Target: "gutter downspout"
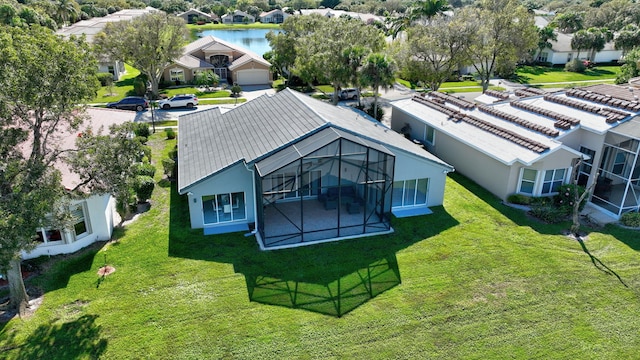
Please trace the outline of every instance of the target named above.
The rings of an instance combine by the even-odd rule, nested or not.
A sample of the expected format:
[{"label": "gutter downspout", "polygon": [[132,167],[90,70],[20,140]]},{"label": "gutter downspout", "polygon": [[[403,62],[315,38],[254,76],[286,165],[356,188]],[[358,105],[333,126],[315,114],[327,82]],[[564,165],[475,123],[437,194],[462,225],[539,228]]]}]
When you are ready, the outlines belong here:
[{"label": "gutter downspout", "polygon": [[261,250],[264,250],[262,240],[259,235],[258,226],[257,202],[255,182],[256,181],[255,176],[255,170],[250,168],[246,161],[244,164],[246,169],[252,174],[252,188],[253,196],[254,218],[255,230],[252,232],[245,235],[248,236],[252,234],[256,235],[257,240]]}]

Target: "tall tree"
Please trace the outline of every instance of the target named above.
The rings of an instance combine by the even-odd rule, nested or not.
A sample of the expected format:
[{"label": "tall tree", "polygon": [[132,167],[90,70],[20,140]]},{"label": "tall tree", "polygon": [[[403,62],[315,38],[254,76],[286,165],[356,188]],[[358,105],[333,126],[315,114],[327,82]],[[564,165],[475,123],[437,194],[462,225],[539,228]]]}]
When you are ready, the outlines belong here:
[{"label": "tall tree", "polygon": [[352,65],[345,57],[345,50],[355,47],[361,46],[372,52],[379,52],[385,45],[383,35],[379,29],[365,24],[361,20],[342,18],[336,19],[325,19],[315,31],[300,39],[296,43],[296,60],[291,71],[309,84],[316,80],[330,83],[334,89],[333,102],[337,102],[340,88],[349,84],[352,79],[350,72]]},{"label": "tall tree", "polygon": [[270,44],[272,50],[267,56],[272,65],[277,69],[279,73],[287,79],[289,79],[297,56],[296,48],[303,39],[316,31],[326,19],[318,15],[312,15],[308,16],[289,16],[281,25],[281,31],[277,33],[273,32],[267,33],[266,37]]},{"label": "tall tree", "polygon": [[606,43],[612,39],[612,33],[606,28],[588,28],[590,29],[577,31],[573,36],[571,42],[572,49],[579,51],[577,58],[579,58],[580,51],[585,50],[589,51],[588,56],[589,60],[593,61],[595,57],[595,54],[603,49]]},{"label": "tall tree", "polygon": [[583,16],[581,13],[573,12],[565,12],[557,15],[553,21],[553,23],[557,26],[558,30],[564,33],[573,33],[583,28]]},{"label": "tall tree", "polygon": [[182,55],[182,48],[188,36],[188,31],[182,18],[158,12],[137,17],[130,21],[122,21],[108,24],[103,31],[96,36],[95,43],[99,52],[110,56],[115,59],[120,59],[128,63],[146,75],[151,83],[153,96],[158,96],[158,85],[164,70],[171,62]]},{"label": "tall tree", "polygon": [[465,50],[468,41],[472,36],[475,29],[469,23],[461,22],[459,18],[452,18],[444,16],[439,16],[432,19],[429,26],[415,25],[407,31],[407,41],[403,43],[397,55],[397,60],[400,66],[403,78],[416,82],[420,81],[426,84],[432,90],[437,90],[451,75],[457,69],[459,65],[467,63]]},{"label": "tall tree", "polygon": [[399,16],[390,18],[387,22],[390,24],[390,31],[394,39],[400,32],[409,28],[412,24],[417,23],[423,25],[429,22],[432,18],[445,12],[451,9],[447,0],[416,0],[410,5],[404,13]]},{"label": "tall tree", "polygon": [[80,14],[80,7],[75,0],[58,0],[54,2],[55,10],[55,19],[60,26],[63,26],[73,22],[77,19]]},{"label": "tall tree", "polygon": [[0,271],[7,274],[10,285],[10,307],[23,310],[28,304],[28,299],[21,276],[20,267],[20,252],[35,247],[33,240],[37,229],[52,214],[56,213],[56,203],[63,195],[59,172],[53,166],[64,151],[59,146],[57,135],[59,129],[76,129],[83,120],[77,105],[93,97],[99,86],[95,75],[97,67],[93,54],[83,40],[63,40],[48,29],[35,25],[26,29],[4,27],[0,32],[0,69],[4,75],[0,79],[0,128],[3,140],[0,144],[0,218]]},{"label": "tall tree", "polygon": [[539,52],[534,56],[534,60],[536,60],[539,54],[546,49],[551,49],[553,44],[549,41],[557,41],[557,35],[555,31],[555,27],[552,25],[548,25],[544,27],[539,29],[538,30],[538,37],[537,52]]},{"label": "tall tree", "polygon": [[395,73],[397,69],[395,62],[387,57],[386,55],[379,53],[372,53],[367,58],[362,68],[362,80],[363,84],[372,86],[374,93],[374,117],[377,117],[378,112],[377,109],[378,91],[380,87],[386,90],[389,86],[393,85],[395,78]]},{"label": "tall tree", "polygon": [[497,64],[514,64],[526,58],[536,47],[538,38],[532,15],[516,0],[481,0],[476,7],[468,7],[463,9],[460,15],[462,17],[461,21],[466,22],[475,30],[470,37],[467,49],[467,55],[480,77],[484,92],[488,87],[489,81],[493,76]]},{"label": "tall tree", "polygon": [[640,29],[637,25],[633,24],[629,24],[622,29],[614,40],[615,44],[615,48],[623,51],[623,56],[625,56],[627,52],[640,45]]}]

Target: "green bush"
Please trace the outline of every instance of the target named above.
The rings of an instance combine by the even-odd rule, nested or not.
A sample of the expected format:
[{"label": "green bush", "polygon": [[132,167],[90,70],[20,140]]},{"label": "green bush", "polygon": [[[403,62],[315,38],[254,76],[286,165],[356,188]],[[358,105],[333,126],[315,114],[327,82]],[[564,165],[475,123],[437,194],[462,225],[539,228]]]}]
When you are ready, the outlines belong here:
[{"label": "green bush", "polygon": [[173,178],[175,167],[175,163],[174,159],[166,158],[162,160],[162,164],[164,173],[168,178]]},{"label": "green bush", "polygon": [[528,205],[529,205],[531,201],[531,197],[521,194],[512,194],[508,196],[507,201],[508,202],[513,204]]},{"label": "green bush", "polygon": [[543,205],[541,206],[533,206],[530,212],[530,214],[544,222],[552,224],[560,222],[566,219],[566,214],[556,207],[552,205]]},{"label": "green bush", "polygon": [[640,227],[640,212],[630,212],[622,215],[621,219],[621,223],[626,226],[633,227]]},{"label": "green bush", "polygon": [[137,198],[139,202],[144,202],[151,197],[151,195],[155,186],[155,182],[151,177],[143,175],[136,176],[134,187],[135,192]]},{"label": "green bush", "polygon": [[136,77],[133,82],[134,91],[137,96],[143,96],[145,95],[147,91],[147,87],[146,82],[145,80],[139,77]]},{"label": "green bush", "polygon": [[113,83],[113,76],[111,73],[105,72],[100,72],[102,73],[97,73],[97,77],[100,82],[101,86],[107,86],[111,83]]},{"label": "green bush", "polygon": [[165,128],[165,134],[166,132],[167,139],[175,139],[176,135],[176,134],[173,128]]},{"label": "green bush", "polygon": [[139,123],[134,123],[134,127],[133,130],[135,135],[148,138],[151,134],[149,127],[149,124],[145,123],[143,123],[137,122]]},{"label": "green bush", "polygon": [[136,174],[139,175],[148,176],[152,178],[154,177],[156,170],[155,166],[149,163],[141,163],[137,165]]},{"label": "green bush", "polygon": [[[560,187],[558,194],[554,198],[554,203],[557,208],[563,213],[567,214],[571,214],[573,211],[574,202],[576,198],[576,192],[579,198],[584,192],[586,188],[572,184],[565,184]],[[583,200],[579,207],[580,212],[584,207],[586,202]]]},{"label": "green bush", "polygon": [[573,59],[572,61],[567,63],[565,66],[564,70],[568,72],[583,73],[585,72],[586,68],[586,67],[581,60],[577,59]]}]

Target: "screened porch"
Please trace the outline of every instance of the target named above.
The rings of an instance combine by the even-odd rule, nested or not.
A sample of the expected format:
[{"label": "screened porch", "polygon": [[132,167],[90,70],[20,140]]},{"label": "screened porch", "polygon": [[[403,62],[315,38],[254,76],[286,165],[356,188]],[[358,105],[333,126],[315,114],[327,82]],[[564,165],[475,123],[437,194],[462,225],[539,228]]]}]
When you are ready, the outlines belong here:
[{"label": "screened porch", "polygon": [[257,228],[264,248],[276,248],[386,232],[391,230],[390,222],[392,183],[395,158],[391,152],[382,145],[370,142],[338,129],[327,128],[256,163],[256,185],[258,197],[262,199],[257,216]]},{"label": "screened porch", "polygon": [[640,149],[640,121],[631,120],[610,131],[606,136],[599,171],[599,175],[592,196],[591,202],[605,209],[618,217],[629,211],[638,211],[640,207],[640,161],[639,157]]}]

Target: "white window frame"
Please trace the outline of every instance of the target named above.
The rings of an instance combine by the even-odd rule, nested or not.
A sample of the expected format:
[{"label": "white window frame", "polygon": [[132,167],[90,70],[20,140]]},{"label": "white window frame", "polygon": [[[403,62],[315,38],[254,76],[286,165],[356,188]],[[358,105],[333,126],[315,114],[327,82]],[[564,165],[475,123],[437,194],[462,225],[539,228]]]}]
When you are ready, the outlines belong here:
[{"label": "white window frame", "polygon": [[423,137],[425,142],[429,143],[431,145],[435,145],[435,128],[427,124],[425,124],[424,135]]},{"label": "white window frame", "polygon": [[[543,196],[549,195],[553,195],[558,193],[557,191],[553,191],[553,183],[560,181],[561,182],[561,186],[567,183],[567,176],[568,172],[569,172],[567,168],[560,168],[558,169],[545,170],[542,179],[542,185],[540,189],[540,194]],[[561,180],[556,179],[556,172],[560,171],[565,171]],[[547,172],[552,172],[551,180],[545,180]],[[547,183],[551,184],[548,192],[544,192],[544,188]]]},{"label": "white window frame", "polygon": [[[418,178],[414,179],[400,180],[394,181],[394,183],[398,183],[402,182],[402,193],[401,197],[402,201],[401,205],[393,205],[392,201],[392,208],[420,207],[427,205],[429,200],[430,178]],[[415,186],[413,190],[413,194],[407,194],[413,197],[413,204],[409,204],[405,205],[405,201],[407,188],[407,182],[411,182],[409,181],[415,182]],[[426,186],[424,190],[425,197],[424,202],[417,203],[417,199],[418,193],[420,189],[418,185],[420,181],[423,181],[426,180]],[[392,185],[392,191],[396,188]]]},{"label": "white window frame", "polygon": [[173,68],[169,70],[170,80],[171,81],[185,81],[185,74],[183,69],[179,68]]},{"label": "white window frame", "polygon": [[[82,217],[75,218],[73,226],[70,230],[71,234],[73,235],[74,241],[85,237],[92,233],[91,224],[89,220],[88,212],[86,208],[86,203],[82,202],[71,206],[70,211],[73,215],[74,211],[74,208],[80,210],[82,214]],[[76,225],[82,221],[85,225],[85,232],[81,233],[80,234],[76,233]]]},{"label": "white window frame", "polygon": [[[540,171],[536,169],[526,168],[520,168],[520,173],[518,185],[518,193],[526,195],[530,195],[532,196],[536,194],[536,188],[538,177],[540,173]],[[522,185],[523,181],[525,181],[529,183],[533,182],[532,191],[531,193],[526,192],[522,191]],[[533,171],[535,172],[535,176],[533,180],[533,181],[525,179],[524,178],[524,172],[527,170]]]},{"label": "white window frame", "polygon": [[[209,195],[205,195],[201,197],[201,208],[203,224],[208,225],[230,223],[245,220],[247,219],[247,200],[246,193],[242,191],[237,192],[221,193]],[[204,215],[204,204],[208,201],[212,201],[213,206],[216,216],[216,222],[206,222]],[[234,209],[240,209],[239,201],[233,202],[234,198],[233,194],[242,194],[244,205],[244,218],[234,218]],[[229,206],[231,220],[220,220],[220,209],[224,213],[226,209],[225,206]],[[218,204],[219,195],[221,197],[225,196],[229,204]],[[205,197],[207,198],[205,201]]]}]

